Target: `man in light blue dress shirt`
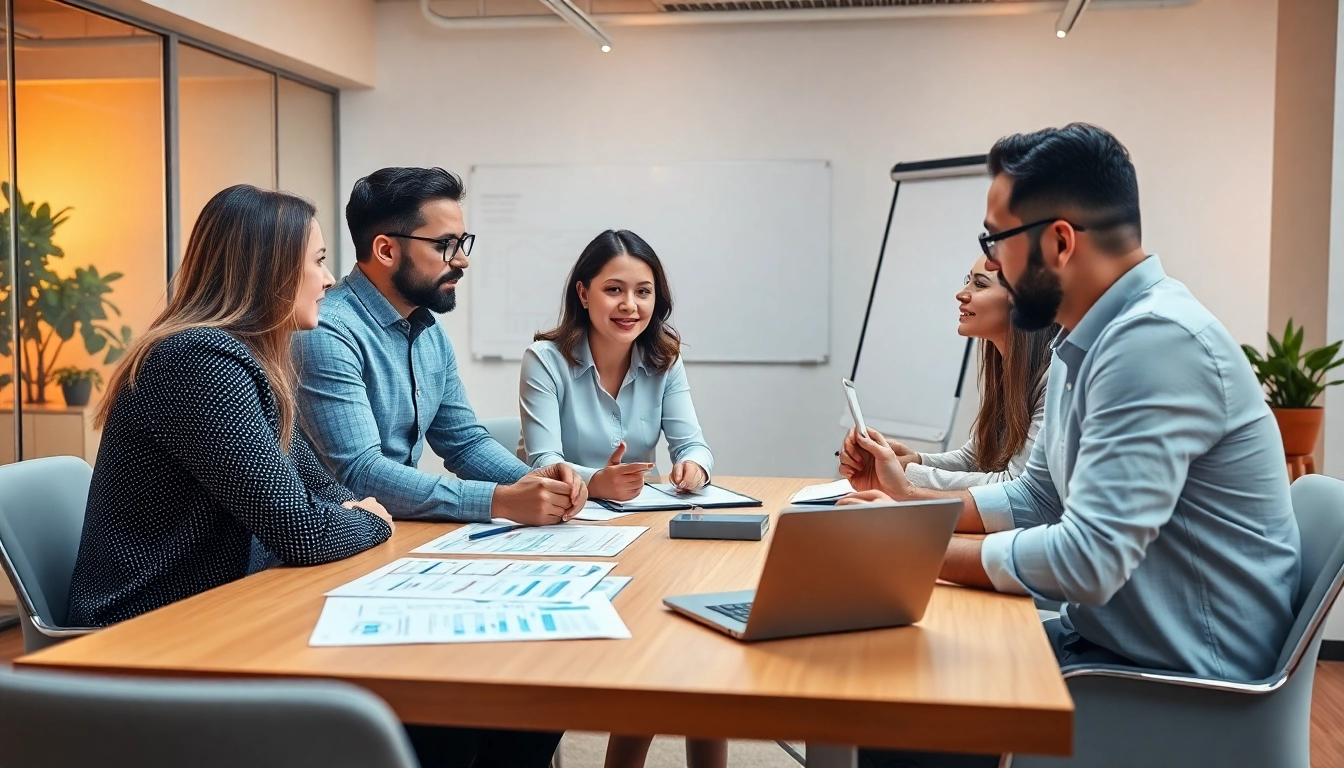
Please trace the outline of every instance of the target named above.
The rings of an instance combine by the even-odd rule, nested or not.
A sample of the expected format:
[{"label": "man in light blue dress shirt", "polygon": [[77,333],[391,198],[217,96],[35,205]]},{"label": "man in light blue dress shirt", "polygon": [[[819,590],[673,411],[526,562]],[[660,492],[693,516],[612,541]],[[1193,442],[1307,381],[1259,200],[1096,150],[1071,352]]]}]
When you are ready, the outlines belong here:
[{"label": "man in light blue dress shirt", "polygon": [[[862,484],[898,498],[960,498],[965,502],[960,530],[989,532],[984,540],[956,539],[948,550],[942,575],[950,581],[1066,603],[1060,622],[1047,622],[1061,664],[1096,661],[1125,663],[1237,681],[1259,680],[1270,674],[1290,629],[1300,569],[1300,545],[1277,426],[1244,355],[1223,326],[1141,246],[1137,185],[1127,151],[1103,129],[1078,124],[1000,139],[988,156],[993,179],[982,246],[1014,297],[1014,321],[1027,330],[1057,320],[1062,326],[1049,376],[1045,422],[1024,475],[1011,482],[953,493],[913,489],[876,440],[850,438],[846,444],[847,464],[856,452],[869,455]],[[883,753],[872,753],[867,765],[890,765]]]},{"label": "man in light blue dress shirt", "polygon": [[[567,464],[532,470],[490,436],[478,422],[466,398],[452,346],[433,315],[454,309],[456,284],[466,268],[473,238],[464,229],[461,180],[440,168],[384,168],[356,182],[346,212],[359,264],[323,299],[317,329],[296,335],[294,349],[301,425],[332,474],[360,496],[376,496],[394,518],[433,521],[488,521],[493,515],[535,525],[560,522],[578,513],[587,498],[586,486]],[[407,732],[423,768],[461,768],[478,764],[548,768],[562,734],[408,725]],[[423,473],[416,468],[425,439],[458,478]]]},{"label": "man in light blue dress shirt", "polygon": [[[566,464],[533,471],[482,428],[467,400],[452,345],[433,315],[455,307],[455,286],[464,274],[473,237],[464,231],[461,180],[441,169],[387,168],[357,181],[346,211],[359,262],[349,275],[325,296],[317,329],[297,335],[294,347],[302,425],[333,475],[358,494],[377,497],[396,519],[479,522],[499,516],[530,524],[556,523],[576,514],[586,500],[585,484]],[[458,477],[451,478],[419,471],[417,465],[425,440]]]}]

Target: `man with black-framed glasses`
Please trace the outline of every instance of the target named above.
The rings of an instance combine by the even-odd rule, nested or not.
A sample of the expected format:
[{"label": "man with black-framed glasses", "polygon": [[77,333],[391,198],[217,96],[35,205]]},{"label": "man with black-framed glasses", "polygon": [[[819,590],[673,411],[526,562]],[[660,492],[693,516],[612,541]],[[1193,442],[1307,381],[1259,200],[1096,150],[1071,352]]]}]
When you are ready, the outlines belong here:
[{"label": "man with black-framed glasses", "polygon": [[[576,515],[588,497],[584,481],[565,463],[533,470],[497,442],[477,421],[460,378],[452,345],[433,314],[450,312],[456,306],[456,286],[468,267],[474,236],[464,231],[462,180],[441,168],[385,168],[355,182],[345,213],[356,251],[357,265],[322,301],[318,328],[298,335],[294,344],[300,423],[331,473],[362,496],[376,496],[395,519],[484,523],[497,516],[536,526],[557,523]],[[548,766],[560,734],[407,726],[413,744],[424,767]],[[423,442],[427,442],[457,477],[450,478],[417,470]]]},{"label": "man with black-framed glasses", "polygon": [[[1141,245],[1137,178],[1128,152],[1111,134],[1094,126],[1077,124],[1001,139],[988,154],[992,176],[981,247],[1013,298],[1013,322],[1025,331],[1060,323],[1047,385],[1045,419],[1024,474],[1009,482],[954,493],[913,488],[882,436],[849,434],[841,457],[859,493],[847,500],[957,498],[963,502],[960,531],[989,534],[982,539],[954,539],[945,556],[942,577],[949,581],[1065,603],[1061,616],[1045,626],[1061,665],[1111,663],[1244,682],[1270,675],[1291,627],[1300,568],[1300,542],[1277,425],[1244,355],[1223,325]],[[942,757],[865,751],[860,762],[865,768],[946,765]],[[975,758],[959,758],[957,765],[979,765]]]}]

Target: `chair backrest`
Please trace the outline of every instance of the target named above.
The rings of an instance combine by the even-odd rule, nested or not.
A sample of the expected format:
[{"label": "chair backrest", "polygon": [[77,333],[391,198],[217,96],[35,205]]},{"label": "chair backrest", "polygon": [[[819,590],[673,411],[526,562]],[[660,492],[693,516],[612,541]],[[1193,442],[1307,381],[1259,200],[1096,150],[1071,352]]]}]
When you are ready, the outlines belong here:
[{"label": "chair backrest", "polygon": [[1294,512],[1300,531],[1302,552],[1300,581],[1295,604],[1296,620],[1287,638],[1276,668],[1292,673],[1315,637],[1322,630],[1325,618],[1344,584],[1344,481],[1320,475],[1306,475],[1292,484],[1291,493]]},{"label": "chair backrest", "polygon": [[0,558],[24,609],[51,627],[66,627],[70,583],[81,537],[92,470],[82,458],[61,456],[20,462],[0,467]]},{"label": "chair backrest", "polygon": [[521,437],[521,419],[515,416],[510,417],[498,417],[482,419],[480,422],[497,442],[521,459],[525,460]]},{"label": "chair backrest", "polygon": [[97,765],[132,765],[143,768],[191,765],[195,768],[253,765],[338,768],[414,768],[417,764],[404,730],[388,706],[369,692],[348,684],[328,681],[216,681],[116,678],[60,673],[0,671],[0,765],[40,765],[51,768]]}]

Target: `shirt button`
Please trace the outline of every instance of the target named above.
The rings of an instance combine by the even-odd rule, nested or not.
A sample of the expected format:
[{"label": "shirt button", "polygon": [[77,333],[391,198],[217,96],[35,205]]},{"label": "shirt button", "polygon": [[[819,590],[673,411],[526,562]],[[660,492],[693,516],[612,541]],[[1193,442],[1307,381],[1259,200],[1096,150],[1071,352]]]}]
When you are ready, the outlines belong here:
[{"label": "shirt button", "polygon": [[1071,391],[1072,387],[1072,383],[1066,383],[1066,390]]}]

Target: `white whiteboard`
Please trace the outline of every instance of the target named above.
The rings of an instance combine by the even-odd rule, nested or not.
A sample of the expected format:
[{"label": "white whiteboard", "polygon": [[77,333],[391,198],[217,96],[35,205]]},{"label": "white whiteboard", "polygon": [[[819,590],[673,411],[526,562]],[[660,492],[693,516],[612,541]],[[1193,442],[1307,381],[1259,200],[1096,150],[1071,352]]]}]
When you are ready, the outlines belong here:
[{"label": "white whiteboard", "polygon": [[605,229],[629,229],[644,238],[663,261],[674,296],[673,324],[683,338],[685,360],[723,362],[824,362],[829,355],[830,165],[821,161],[766,161],[674,164],[670,165],[476,166],[472,171],[466,202],[469,229],[478,235],[471,259],[471,350],[478,359],[519,360],[536,332],[555,326],[567,277],[584,246]]},{"label": "white whiteboard", "polygon": [[986,197],[991,180],[987,173],[967,176],[965,167],[950,170],[961,175],[900,181],[865,332],[860,342],[854,378],[867,424],[885,435],[936,442],[946,440],[956,409],[957,393],[967,341],[957,333],[958,307],[955,297],[980,252],[976,237],[983,231]]}]

